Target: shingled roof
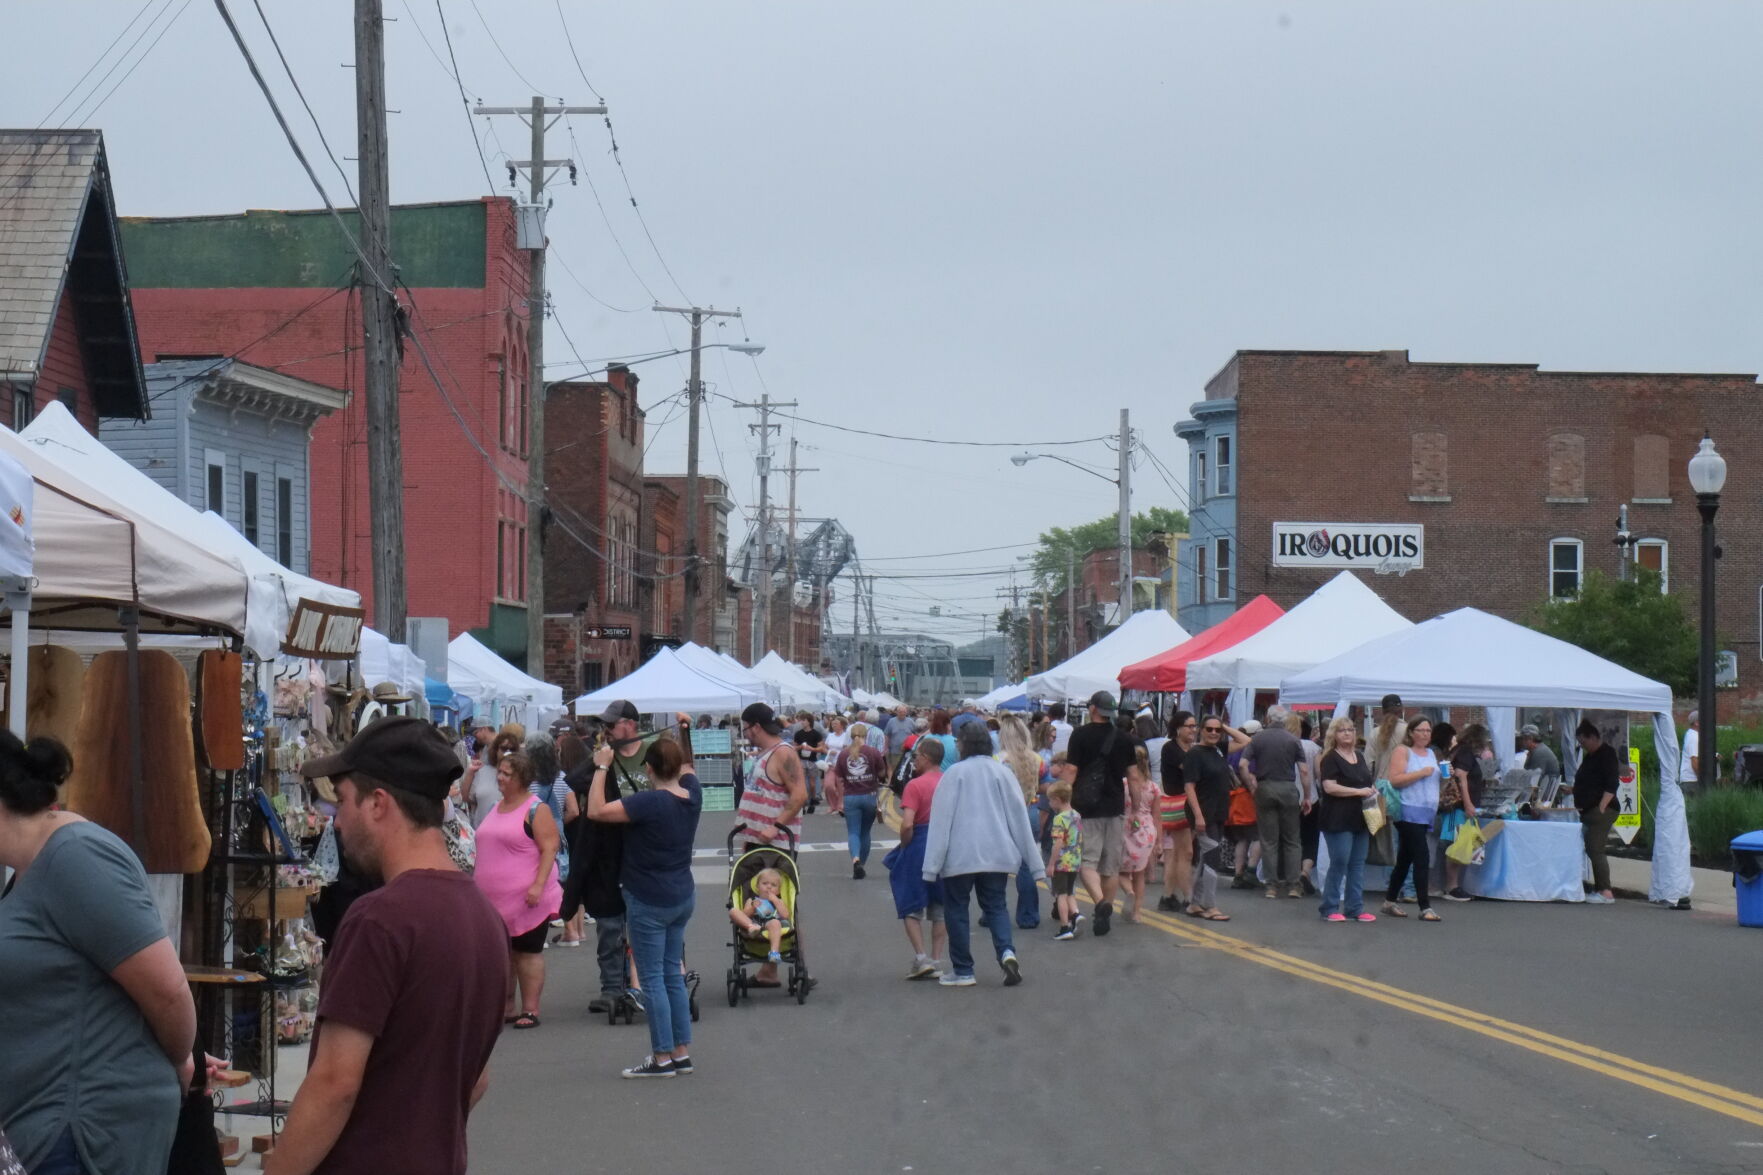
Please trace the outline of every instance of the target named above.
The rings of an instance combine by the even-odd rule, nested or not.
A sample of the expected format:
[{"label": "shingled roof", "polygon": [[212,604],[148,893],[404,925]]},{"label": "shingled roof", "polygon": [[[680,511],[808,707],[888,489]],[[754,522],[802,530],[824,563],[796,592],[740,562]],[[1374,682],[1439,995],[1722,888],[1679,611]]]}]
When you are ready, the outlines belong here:
[{"label": "shingled roof", "polygon": [[146,419],[148,407],[102,135],[96,130],[0,130],[0,381],[35,381],[45,357],[61,299],[71,297],[98,415]]}]

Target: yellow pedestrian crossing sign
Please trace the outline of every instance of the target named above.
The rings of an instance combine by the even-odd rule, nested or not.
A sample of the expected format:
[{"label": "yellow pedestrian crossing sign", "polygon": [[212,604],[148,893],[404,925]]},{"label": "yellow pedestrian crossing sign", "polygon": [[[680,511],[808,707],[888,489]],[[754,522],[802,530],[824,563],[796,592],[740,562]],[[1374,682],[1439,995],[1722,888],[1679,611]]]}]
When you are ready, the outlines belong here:
[{"label": "yellow pedestrian crossing sign", "polygon": [[1639,777],[1640,763],[1640,750],[1630,746],[1628,763],[1621,774],[1617,791],[1617,803],[1620,811],[1614,823],[1615,831],[1625,845],[1631,844],[1641,826]]}]

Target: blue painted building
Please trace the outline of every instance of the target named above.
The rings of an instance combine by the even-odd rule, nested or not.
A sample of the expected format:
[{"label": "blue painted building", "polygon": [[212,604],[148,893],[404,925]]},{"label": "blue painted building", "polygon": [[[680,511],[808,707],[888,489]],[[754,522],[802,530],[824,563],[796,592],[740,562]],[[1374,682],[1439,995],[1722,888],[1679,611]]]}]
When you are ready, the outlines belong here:
[{"label": "blue painted building", "polygon": [[321,417],[348,404],[347,393],[225,357],[162,361],[143,366],[152,417],[143,421],[105,419],[98,432],[102,442],[194,508],[217,513],[267,555],[296,572],[309,574],[310,482],[308,453],[313,426]]},{"label": "blue painted building", "polygon": [[1208,383],[1207,398],[1190,406],[1191,418],[1175,425],[1175,433],[1189,445],[1190,536],[1177,542],[1177,621],[1184,628],[1195,635],[1235,612],[1238,557],[1237,480],[1237,401],[1234,386],[1234,363]]}]

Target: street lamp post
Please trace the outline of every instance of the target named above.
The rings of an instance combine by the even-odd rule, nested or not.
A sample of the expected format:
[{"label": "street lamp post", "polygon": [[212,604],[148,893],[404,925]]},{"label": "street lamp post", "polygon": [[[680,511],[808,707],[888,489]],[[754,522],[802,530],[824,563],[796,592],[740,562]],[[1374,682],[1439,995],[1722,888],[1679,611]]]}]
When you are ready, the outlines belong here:
[{"label": "street lamp post", "polygon": [[1688,474],[1702,521],[1699,681],[1699,712],[1703,723],[1697,758],[1706,766],[1697,773],[1704,786],[1718,780],[1717,743],[1718,718],[1715,694],[1715,573],[1718,550],[1715,540],[1714,522],[1726,476],[1726,462],[1716,451],[1711,437],[1705,434],[1696,453],[1688,463]]},{"label": "street lamp post", "polygon": [[1117,486],[1119,500],[1117,510],[1119,554],[1118,579],[1118,622],[1123,625],[1133,610],[1133,581],[1131,523],[1131,470],[1130,453],[1132,443],[1128,409],[1121,409],[1120,414],[1118,476],[1111,477],[1087,466],[1052,453],[1020,453],[1009,458],[1013,464],[1020,467],[1035,459],[1052,459],[1089,473]]}]

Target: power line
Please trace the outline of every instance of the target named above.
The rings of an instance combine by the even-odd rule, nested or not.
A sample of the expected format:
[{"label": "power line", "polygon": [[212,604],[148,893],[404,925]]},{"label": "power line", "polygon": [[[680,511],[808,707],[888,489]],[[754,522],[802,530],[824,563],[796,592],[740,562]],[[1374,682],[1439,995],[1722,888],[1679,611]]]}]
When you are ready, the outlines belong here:
[{"label": "power line", "polygon": [[[605,309],[622,314],[640,313],[649,307],[624,308],[613,304],[600,297],[579,278],[563,256],[557,252],[554,244],[550,246],[550,254],[559,262],[566,274],[582,292]],[[659,356],[661,352],[655,352],[653,356]]]},{"label": "power line", "polygon": [[592,83],[586,74],[574,42],[573,37],[560,0],[554,0],[557,13],[565,35],[567,45],[578,72],[585,84],[600,104],[605,105],[605,100]]},{"label": "power line", "polygon": [[96,114],[132,75],[175,24],[189,6],[190,0],[184,2],[118,81],[90,109],[78,110],[71,121],[82,121]]},{"label": "power line", "polygon": [[1110,437],[1102,436],[1062,440],[1047,440],[1024,442],[975,441],[951,440],[918,436],[906,436],[863,429],[817,420],[778,410],[777,415],[786,419],[848,433],[899,441],[950,446],[1024,448],[1077,445],[1107,441]]},{"label": "power line", "polygon": [[478,5],[477,0],[469,0],[471,7],[477,15],[495,49],[516,76],[527,86],[531,89],[542,94],[548,93],[533,83],[523,74],[504,50]]},{"label": "power line", "polygon": [[564,124],[579,164],[580,174],[586,181],[610,237],[629,270],[653,302],[660,302],[659,298],[637,269],[613,226],[593,178],[592,169],[587,166],[586,157],[577,140],[570,120],[565,116]]},{"label": "power line", "polygon": [[294,134],[242,36],[224,0],[213,0],[251,74],[291,148],[339,229],[364,268],[382,292],[395,297],[395,292],[366,256],[321,183]]},{"label": "power line", "polygon": [[1020,549],[1024,547],[1039,546],[1038,540],[1028,542],[981,548],[972,548],[960,551],[931,554],[908,555],[885,557],[869,557],[865,562],[871,564],[887,562],[953,557],[981,553]]},{"label": "power line", "polygon": [[352,204],[359,204],[347,175],[329,145],[321,124],[305,96],[259,0],[251,1],[269,38],[286,75],[313,125],[322,145],[343,182]]},{"label": "power line", "polygon": [[[451,75],[457,86],[475,149],[481,165],[489,194],[495,195],[495,186],[490,174],[476,126],[471,114],[470,100],[467,95],[457,63],[441,0],[436,0],[437,14],[452,67]],[[412,12],[412,20],[421,35],[421,28]],[[409,12],[408,0],[405,8]],[[428,39],[424,36],[425,45]]]},{"label": "power line", "polygon": [[[176,391],[191,382],[204,378],[226,364],[240,359],[245,352],[286,329],[305,315],[349,287],[352,283],[347,280],[354,267],[350,266],[338,280],[337,284],[312,302],[299,309],[262,335],[239,347],[232,354],[214,360],[211,364],[149,397],[150,404]],[[264,365],[270,370],[277,369]]]},{"label": "power line", "polygon": [[675,288],[689,304],[696,304],[683,288],[662,254],[649,227],[633,191],[623,164],[611,119],[609,115],[603,116],[609,138],[612,157],[618,170],[630,203],[655,256]]}]

